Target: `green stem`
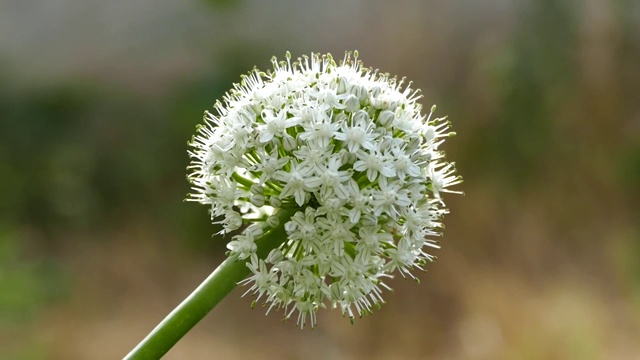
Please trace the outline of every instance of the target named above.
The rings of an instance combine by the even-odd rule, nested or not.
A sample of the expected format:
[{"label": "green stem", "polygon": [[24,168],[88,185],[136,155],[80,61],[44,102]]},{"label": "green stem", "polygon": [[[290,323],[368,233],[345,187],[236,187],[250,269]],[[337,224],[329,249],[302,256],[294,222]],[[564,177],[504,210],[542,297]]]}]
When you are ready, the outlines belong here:
[{"label": "green stem", "polygon": [[[232,258],[228,258],[220,264],[210,276],[179,305],[126,356],[125,360],[143,360],[159,359],[171,349],[179,340],[201,320],[227,295],[231,292],[238,282],[244,279],[250,272],[246,265],[246,261],[238,261]],[[267,233],[257,241],[258,246],[257,253],[258,257],[264,259],[271,250],[281,245],[286,239],[286,233],[283,226],[296,211],[293,209],[279,210],[277,215],[281,224]]]}]

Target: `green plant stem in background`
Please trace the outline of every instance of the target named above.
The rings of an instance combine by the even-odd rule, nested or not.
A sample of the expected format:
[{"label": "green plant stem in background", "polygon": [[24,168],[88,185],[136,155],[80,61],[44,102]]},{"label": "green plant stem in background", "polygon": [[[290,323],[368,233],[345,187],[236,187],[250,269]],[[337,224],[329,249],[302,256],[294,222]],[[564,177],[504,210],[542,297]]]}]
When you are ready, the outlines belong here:
[{"label": "green plant stem in background", "polygon": [[[250,272],[246,265],[246,261],[228,258],[216,268],[214,272],[192,293],[177,307],[130,352],[124,359],[128,360],[159,359],[171,349],[179,340],[201,320],[227,295],[231,292],[238,282],[244,279]],[[281,245],[287,238],[284,225],[297,210],[283,209],[276,214],[280,221],[279,226],[273,229],[256,242],[258,246],[257,255],[261,258],[265,258],[271,250]]]}]

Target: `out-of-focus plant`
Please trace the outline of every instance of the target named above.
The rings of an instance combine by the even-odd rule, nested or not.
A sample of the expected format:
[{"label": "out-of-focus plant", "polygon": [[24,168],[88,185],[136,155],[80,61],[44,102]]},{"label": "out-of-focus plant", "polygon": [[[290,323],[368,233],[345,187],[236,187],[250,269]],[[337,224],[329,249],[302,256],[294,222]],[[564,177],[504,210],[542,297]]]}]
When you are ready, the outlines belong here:
[{"label": "out-of-focus plant", "polygon": [[215,9],[226,9],[234,7],[239,6],[240,0],[204,0],[209,4]]},{"label": "out-of-focus plant", "polygon": [[0,224],[0,260],[0,326],[11,327],[27,324],[41,309],[41,307],[58,298],[62,297],[68,291],[68,287],[59,268],[55,263],[34,255],[30,259],[23,246],[18,240],[17,234],[5,225]]},{"label": "out-of-focus plant", "polygon": [[[477,165],[476,171],[488,176],[497,175],[501,182],[521,190],[535,180],[545,164],[563,150],[557,144],[558,125],[564,120],[556,118],[571,100],[568,96],[575,96],[576,72],[577,21],[570,5],[567,1],[544,0],[535,2],[523,3],[516,31],[510,45],[501,56],[495,70],[496,91],[499,101],[497,116],[491,124],[474,135],[477,151],[475,161],[469,166]],[[488,167],[495,171],[487,171]]]}]

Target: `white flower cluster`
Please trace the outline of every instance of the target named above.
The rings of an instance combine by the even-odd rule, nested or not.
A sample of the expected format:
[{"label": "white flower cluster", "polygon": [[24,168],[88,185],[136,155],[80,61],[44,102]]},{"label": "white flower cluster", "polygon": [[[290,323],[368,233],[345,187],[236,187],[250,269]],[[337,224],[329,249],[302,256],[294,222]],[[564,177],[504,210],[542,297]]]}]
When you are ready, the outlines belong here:
[{"label": "white flower cluster", "polygon": [[[298,312],[297,324],[302,328],[309,319],[312,327],[316,324],[316,310],[329,304],[351,317],[371,312],[373,306],[382,303],[381,288],[388,288],[381,280],[396,271],[413,278],[411,271],[434,259],[425,247],[439,247],[430,237],[440,236],[442,215],[448,213],[440,196],[449,186],[461,183],[452,163],[444,162],[444,153],[437,148],[451,134],[448,121],[424,116],[418,103],[419,93],[395,78],[361,66],[356,53],[348,53],[338,65],[329,54],[300,58],[292,63],[289,52],[283,62],[272,59],[274,70],[267,74],[255,70],[246,76],[215,107],[217,115],[208,113],[194,140],[190,179],[195,192],[190,199],[210,205],[212,218],[221,220],[225,232],[237,230],[245,223],[251,224],[228,244],[231,255],[245,260],[253,275],[241,283],[251,285],[249,291],[257,294],[257,301],[264,297],[269,309],[283,307],[285,319]],[[256,256],[256,240],[279,226],[284,226],[287,236],[283,244],[263,259]],[[283,218],[277,215],[285,210],[294,215]]]}]

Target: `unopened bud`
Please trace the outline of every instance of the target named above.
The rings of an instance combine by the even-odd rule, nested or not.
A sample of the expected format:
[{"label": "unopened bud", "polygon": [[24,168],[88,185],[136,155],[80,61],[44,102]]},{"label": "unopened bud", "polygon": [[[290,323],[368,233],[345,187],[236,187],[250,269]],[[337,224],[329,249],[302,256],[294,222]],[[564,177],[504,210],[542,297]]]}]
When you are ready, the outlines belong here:
[{"label": "unopened bud", "polygon": [[258,207],[261,207],[265,205],[265,197],[262,195],[258,194],[250,197],[250,200],[252,204]]},{"label": "unopened bud", "polygon": [[291,136],[292,135],[286,134],[285,134],[282,140],[282,144],[285,150],[288,151],[292,151],[297,149],[298,145],[296,139]]},{"label": "unopened bud", "polygon": [[272,207],[276,208],[280,208],[282,205],[282,201],[276,196],[272,196],[269,198],[269,202]]},{"label": "unopened bud", "polygon": [[361,85],[354,85],[351,89],[351,94],[355,95],[362,105],[365,102],[368,97],[367,90]]},{"label": "unopened bud", "polygon": [[267,226],[274,228],[278,226],[279,226],[280,222],[279,218],[277,216],[273,215],[272,215],[268,217],[266,221]]},{"label": "unopened bud", "polygon": [[352,113],[360,109],[360,102],[356,96],[351,94],[344,101],[345,111]]},{"label": "unopened bud", "polygon": [[387,126],[392,123],[395,117],[394,113],[392,111],[388,110],[383,110],[378,117],[378,122],[383,126]]},{"label": "unopened bud", "polygon": [[344,94],[347,90],[348,86],[347,81],[345,77],[340,77],[339,81],[338,82],[337,93],[340,94]]}]

